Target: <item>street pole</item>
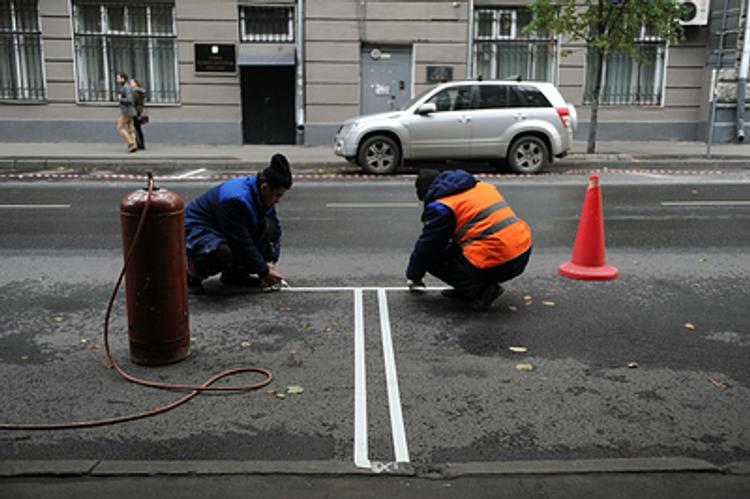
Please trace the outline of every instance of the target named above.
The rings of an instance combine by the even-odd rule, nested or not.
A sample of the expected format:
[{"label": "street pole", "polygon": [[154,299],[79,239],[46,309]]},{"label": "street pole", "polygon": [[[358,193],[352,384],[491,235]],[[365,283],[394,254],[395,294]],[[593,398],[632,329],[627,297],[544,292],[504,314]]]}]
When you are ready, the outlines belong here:
[{"label": "street pole", "polygon": [[712,69],[711,77],[709,101],[709,113],[708,134],[707,141],[706,158],[710,159],[712,141],[713,137],[713,132],[716,115],[716,94],[718,75],[718,69]]}]

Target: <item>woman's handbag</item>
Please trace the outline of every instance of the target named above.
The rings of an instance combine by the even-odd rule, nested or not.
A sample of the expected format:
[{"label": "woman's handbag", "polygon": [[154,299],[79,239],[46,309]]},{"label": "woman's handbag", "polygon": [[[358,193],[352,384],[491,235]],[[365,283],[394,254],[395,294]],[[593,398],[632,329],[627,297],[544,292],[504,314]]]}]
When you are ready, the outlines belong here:
[{"label": "woman's handbag", "polygon": [[147,110],[144,110],[141,114],[140,116],[140,120],[142,124],[145,124],[150,122],[150,119],[149,114]]}]

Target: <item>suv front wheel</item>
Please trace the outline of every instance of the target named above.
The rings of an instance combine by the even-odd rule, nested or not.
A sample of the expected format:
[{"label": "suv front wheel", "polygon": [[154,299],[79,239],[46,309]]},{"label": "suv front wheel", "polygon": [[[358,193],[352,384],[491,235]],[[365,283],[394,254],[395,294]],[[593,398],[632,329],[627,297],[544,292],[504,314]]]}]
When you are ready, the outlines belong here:
[{"label": "suv front wheel", "polygon": [[401,153],[398,144],[390,137],[383,135],[375,135],[365,140],[359,148],[358,161],[360,167],[368,173],[375,174],[387,174],[395,172],[401,162]]},{"label": "suv front wheel", "polygon": [[534,136],[529,135],[522,136],[515,140],[511,146],[507,159],[509,168],[515,173],[526,174],[533,174],[539,172],[548,165],[548,160],[549,156],[548,149],[544,141]]}]

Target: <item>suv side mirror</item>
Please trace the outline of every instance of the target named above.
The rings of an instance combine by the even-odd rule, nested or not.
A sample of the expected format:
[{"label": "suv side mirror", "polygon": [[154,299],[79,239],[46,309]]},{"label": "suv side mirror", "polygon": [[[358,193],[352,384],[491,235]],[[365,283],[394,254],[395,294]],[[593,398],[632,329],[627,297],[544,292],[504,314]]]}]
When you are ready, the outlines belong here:
[{"label": "suv side mirror", "polygon": [[427,103],[420,105],[416,112],[417,114],[422,115],[427,115],[436,112],[437,110],[436,104],[432,103]]}]

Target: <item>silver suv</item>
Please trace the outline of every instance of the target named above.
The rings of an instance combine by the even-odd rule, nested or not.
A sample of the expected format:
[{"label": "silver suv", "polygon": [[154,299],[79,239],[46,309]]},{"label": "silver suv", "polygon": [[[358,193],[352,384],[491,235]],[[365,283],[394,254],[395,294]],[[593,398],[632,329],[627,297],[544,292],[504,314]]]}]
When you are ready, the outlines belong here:
[{"label": "silver suv", "polygon": [[406,160],[488,160],[495,162],[505,159],[511,170],[518,173],[536,173],[552,162],[553,158],[565,156],[572,145],[577,119],[575,107],[565,101],[553,84],[527,81],[465,81],[441,84],[415,97],[400,110],[356,117],[348,120],[340,127],[334,139],[334,153],[360,165],[368,173],[381,174],[392,173]]}]

